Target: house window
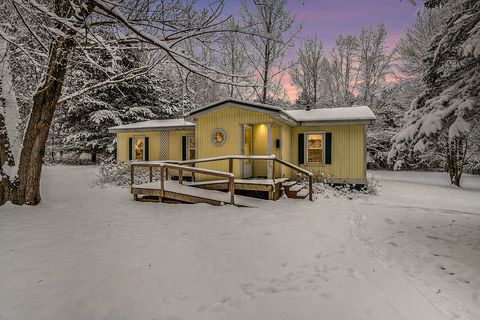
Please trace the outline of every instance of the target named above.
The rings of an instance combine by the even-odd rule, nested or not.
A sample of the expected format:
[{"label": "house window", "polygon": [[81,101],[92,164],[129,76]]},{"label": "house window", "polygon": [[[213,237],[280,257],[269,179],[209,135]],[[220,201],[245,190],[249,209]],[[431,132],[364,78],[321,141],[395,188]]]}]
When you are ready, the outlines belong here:
[{"label": "house window", "polygon": [[312,164],[324,163],[324,133],[320,132],[313,132],[311,133],[306,133],[306,153],[307,163]]},{"label": "house window", "polygon": [[145,138],[143,137],[133,137],[133,160],[144,160],[145,152]]},{"label": "house window", "polygon": [[187,136],[187,146],[188,150],[187,154],[188,160],[192,160],[195,159],[195,137],[191,136]]}]

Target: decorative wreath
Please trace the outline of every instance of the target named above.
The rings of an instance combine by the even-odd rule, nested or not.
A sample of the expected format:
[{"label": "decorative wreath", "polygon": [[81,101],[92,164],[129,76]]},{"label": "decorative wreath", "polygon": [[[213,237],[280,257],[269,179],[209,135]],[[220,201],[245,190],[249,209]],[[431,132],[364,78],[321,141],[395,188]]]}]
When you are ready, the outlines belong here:
[{"label": "decorative wreath", "polygon": [[220,128],[217,128],[213,130],[211,134],[211,142],[216,146],[221,146],[225,143],[226,139],[226,131]]}]

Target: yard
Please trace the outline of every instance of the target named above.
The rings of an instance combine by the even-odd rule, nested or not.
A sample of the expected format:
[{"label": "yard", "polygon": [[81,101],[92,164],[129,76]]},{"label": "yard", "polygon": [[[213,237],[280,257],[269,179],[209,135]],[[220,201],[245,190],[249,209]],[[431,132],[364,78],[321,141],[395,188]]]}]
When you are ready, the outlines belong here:
[{"label": "yard", "polygon": [[341,196],[320,197],[314,202],[283,199],[266,203],[261,208],[214,207],[207,205],[183,205],[133,202],[127,189],[94,186],[96,167],[44,167],[42,202],[36,207],[6,205],[0,208],[0,319],[234,319],[458,319],[480,319],[480,176],[465,176],[462,189],[449,186],[447,175],[442,173],[386,172],[369,172],[380,179],[379,195],[357,196],[352,199]]}]

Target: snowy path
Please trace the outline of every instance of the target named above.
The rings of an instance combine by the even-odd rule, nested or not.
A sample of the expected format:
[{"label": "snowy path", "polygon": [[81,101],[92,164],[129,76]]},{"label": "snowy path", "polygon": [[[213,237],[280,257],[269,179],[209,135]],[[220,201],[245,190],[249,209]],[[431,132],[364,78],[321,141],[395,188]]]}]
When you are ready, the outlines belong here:
[{"label": "snowy path", "polygon": [[37,207],[0,206],[0,319],[316,319],[479,319],[480,312],[480,177],[466,176],[464,189],[445,187],[441,175],[379,172],[382,187],[379,195],[351,200],[341,198],[319,199],[315,202],[287,200],[268,202],[261,208],[214,207],[206,205],[178,205],[132,202],[127,189],[91,187],[95,169],[87,167],[46,167],[42,203]]}]

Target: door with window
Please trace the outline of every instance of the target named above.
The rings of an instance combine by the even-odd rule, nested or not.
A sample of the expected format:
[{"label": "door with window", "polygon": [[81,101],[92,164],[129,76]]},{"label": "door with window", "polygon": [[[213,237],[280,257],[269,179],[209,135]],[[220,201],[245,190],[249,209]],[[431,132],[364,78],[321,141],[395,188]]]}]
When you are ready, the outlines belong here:
[{"label": "door with window", "polygon": [[[244,155],[249,156],[253,155],[253,133],[252,126],[246,125],[244,127]],[[247,178],[252,177],[252,160],[250,159],[245,159],[243,164],[244,168],[243,173],[243,178]]]},{"label": "door with window", "polygon": [[134,137],[133,140],[133,159],[131,160],[145,160],[145,137]]},{"label": "door with window", "polygon": [[195,145],[195,137],[193,136],[187,136],[187,160],[192,160],[196,159],[195,150],[196,150]]}]

